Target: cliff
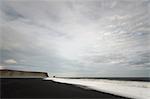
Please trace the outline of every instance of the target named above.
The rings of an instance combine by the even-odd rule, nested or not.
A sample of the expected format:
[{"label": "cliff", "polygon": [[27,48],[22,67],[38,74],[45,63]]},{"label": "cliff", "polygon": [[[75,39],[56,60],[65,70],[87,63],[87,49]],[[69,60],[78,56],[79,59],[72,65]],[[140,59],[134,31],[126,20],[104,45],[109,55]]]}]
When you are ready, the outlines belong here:
[{"label": "cliff", "polygon": [[39,72],[29,71],[25,71],[15,70],[3,69],[5,70],[0,70],[0,77],[28,77],[26,78],[31,77],[29,78],[33,77],[34,79],[34,77],[39,78],[43,78],[48,77],[48,74],[45,72]]}]

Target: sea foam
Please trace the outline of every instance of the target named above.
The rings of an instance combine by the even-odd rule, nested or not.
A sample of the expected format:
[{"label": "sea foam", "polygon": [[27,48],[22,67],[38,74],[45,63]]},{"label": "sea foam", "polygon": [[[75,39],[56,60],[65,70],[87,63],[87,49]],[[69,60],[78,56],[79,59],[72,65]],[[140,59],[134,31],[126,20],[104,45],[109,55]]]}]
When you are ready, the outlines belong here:
[{"label": "sea foam", "polygon": [[66,79],[60,78],[45,78],[45,80],[52,80],[56,82],[66,83],[70,84],[74,84],[80,86],[86,86],[82,88],[86,88],[93,89],[95,90],[104,92],[116,95],[132,98],[141,99],[149,99],[150,95],[150,84],[149,82],[133,81],[123,81],[115,80],[99,79],[68,79],[64,78]]}]

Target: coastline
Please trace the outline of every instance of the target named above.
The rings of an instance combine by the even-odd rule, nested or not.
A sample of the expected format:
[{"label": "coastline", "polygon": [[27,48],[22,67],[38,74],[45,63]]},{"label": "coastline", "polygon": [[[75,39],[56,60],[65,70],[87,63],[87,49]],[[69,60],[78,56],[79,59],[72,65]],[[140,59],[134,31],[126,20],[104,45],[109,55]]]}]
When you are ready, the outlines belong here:
[{"label": "coastline", "polygon": [[61,83],[55,82],[51,80],[46,80],[48,81],[41,79],[43,78],[1,78],[1,98],[36,98],[111,98],[109,99],[115,98],[123,99],[127,99],[127,98],[120,96],[110,94],[102,92],[96,91],[96,90],[81,88],[81,87],[70,84]]}]

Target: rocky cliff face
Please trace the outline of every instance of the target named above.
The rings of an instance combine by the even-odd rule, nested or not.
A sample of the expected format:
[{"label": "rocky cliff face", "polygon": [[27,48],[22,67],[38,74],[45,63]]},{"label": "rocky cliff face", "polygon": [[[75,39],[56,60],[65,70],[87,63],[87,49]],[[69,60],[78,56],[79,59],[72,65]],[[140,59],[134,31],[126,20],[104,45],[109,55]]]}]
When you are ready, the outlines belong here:
[{"label": "rocky cliff face", "polygon": [[0,70],[0,77],[34,77],[32,78],[36,77],[39,78],[43,78],[48,77],[48,74],[45,72],[39,72],[25,71],[11,70]]}]

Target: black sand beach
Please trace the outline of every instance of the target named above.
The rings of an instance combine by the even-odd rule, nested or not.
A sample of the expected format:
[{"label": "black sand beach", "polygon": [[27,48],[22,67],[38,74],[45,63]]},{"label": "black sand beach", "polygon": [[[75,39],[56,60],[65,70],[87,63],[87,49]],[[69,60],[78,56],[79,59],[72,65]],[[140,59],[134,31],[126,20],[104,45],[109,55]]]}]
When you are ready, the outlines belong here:
[{"label": "black sand beach", "polygon": [[41,78],[1,78],[1,98],[108,98],[112,99],[113,98],[125,99],[125,97],[118,96],[106,93],[93,90],[89,90],[82,88],[79,87],[74,85],[68,84],[59,83],[48,80],[44,80]]}]

